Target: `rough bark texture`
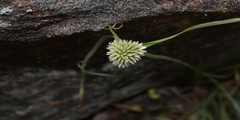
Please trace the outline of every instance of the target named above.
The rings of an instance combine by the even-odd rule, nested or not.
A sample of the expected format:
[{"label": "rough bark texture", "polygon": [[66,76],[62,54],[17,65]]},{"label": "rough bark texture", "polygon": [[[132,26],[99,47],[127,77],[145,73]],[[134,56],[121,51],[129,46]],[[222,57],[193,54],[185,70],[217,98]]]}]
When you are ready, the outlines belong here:
[{"label": "rough bark texture", "polygon": [[192,12],[235,12],[240,11],[239,0],[120,0],[53,0],[0,0],[0,40],[6,40],[10,41],[14,40],[19,41],[24,41],[39,40],[47,37],[50,38],[56,36],[63,36],[81,32],[89,30],[93,31],[97,31],[101,30],[110,24],[118,22],[128,21],[132,19],[147,16],[151,16],[161,14],[173,13]]},{"label": "rough bark texture", "polygon": [[[80,76],[76,63],[83,58],[100,37],[104,35],[112,35],[109,31],[104,29],[107,25],[119,22],[123,22],[124,27],[116,31],[121,38],[126,39],[137,40],[141,42],[145,42],[162,38],[172,35],[181,31],[190,26],[205,22],[236,17],[240,17],[240,12],[239,0],[168,0],[141,0],[119,1],[107,0],[103,1],[97,0],[11,0],[2,0],[0,6],[0,99],[0,120],[46,120],[50,119],[75,120],[87,118],[102,109],[115,103],[140,93],[150,87],[157,86],[162,86],[165,82],[173,81],[177,84],[187,83],[190,81],[181,81],[180,77],[186,75],[190,76],[192,72],[177,64],[171,62],[156,60],[145,58],[134,66],[121,70],[118,76],[114,78],[109,78],[86,75],[86,85],[85,102],[84,106],[78,109],[74,109],[79,103],[78,93]],[[240,48],[240,23],[231,24],[206,28],[189,32],[171,40],[147,49],[148,52],[162,54],[183,60],[197,66],[201,69],[210,71],[223,66],[227,66],[236,64],[240,62],[239,54]],[[95,71],[111,73],[113,68],[107,61],[106,50],[106,41],[95,55],[89,62],[87,68]]]}]

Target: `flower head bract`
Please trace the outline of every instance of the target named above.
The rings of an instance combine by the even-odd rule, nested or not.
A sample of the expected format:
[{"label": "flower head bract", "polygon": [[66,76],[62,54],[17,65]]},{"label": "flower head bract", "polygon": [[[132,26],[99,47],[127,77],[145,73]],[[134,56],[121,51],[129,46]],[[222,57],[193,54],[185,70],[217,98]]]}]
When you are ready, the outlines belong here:
[{"label": "flower head bract", "polygon": [[112,42],[110,42],[107,48],[109,51],[108,50],[107,55],[109,55],[109,59],[113,64],[113,65],[118,67],[120,68],[124,68],[130,66],[130,65],[135,63],[141,59],[141,56],[144,56],[144,52],[146,52],[146,47],[141,44],[143,43],[139,43],[136,41],[131,41],[125,40],[119,39],[121,40],[115,40]]}]

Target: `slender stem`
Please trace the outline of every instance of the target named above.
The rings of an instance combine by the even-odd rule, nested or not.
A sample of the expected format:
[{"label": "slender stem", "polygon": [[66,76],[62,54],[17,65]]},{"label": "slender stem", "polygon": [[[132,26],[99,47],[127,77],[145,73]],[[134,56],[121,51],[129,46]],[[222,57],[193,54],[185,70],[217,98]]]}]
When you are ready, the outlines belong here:
[{"label": "slender stem", "polygon": [[239,69],[235,68],[234,69],[234,75],[236,82],[237,86],[240,86],[240,76]]},{"label": "slender stem", "polygon": [[231,75],[232,74],[223,75],[219,75],[208,73],[202,72],[202,75],[205,77],[219,79],[225,79],[230,77]]},{"label": "slender stem", "polygon": [[81,71],[81,78],[79,92],[80,100],[80,104],[83,104],[84,102],[84,80],[85,82],[84,75],[84,71]]},{"label": "slender stem", "polygon": [[84,83],[85,79],[84,78],[85,72],[88,72],[84,69],[87,64],[88,60],[92,57],[97,50],[104,41],[109,38],[113,36],[107,35],[102,37],[99,39],[99,40],[93,47],[88,54],[87,54],[82,62],[78,62],[77,66],[80,68],[81,72],[80,88],[79,88],[80,104],[81,105],[83,104],[84,98]]},{"label": "slender stem", "polygon": [[[209,80],[215,84],[224,94],[226,97],[231,103],[234,109],[239,113],[240,113],[240,105],[231,95],[217,80],[213,79],[210,78]],[[238,114],[239,119],[240,118],[240,114]]]},{"label": "slender stem", "polygon": [[109,29],[110,31],[113,35],[115,40],[117,41],[121,40],[120,39],[116,33],[112,30],[112,26],[109,25]]},{"label": "slender stem", "polygon": [[163,42],[169,40],[182,34],[189,31],[201,28],[213,26],[227,24],[231,23],[240,22],[240,18],[235,18],[231,19],[223,20],[219,21],[209,22],[205,23],[192,26],[179,33],[176,34],[169,37],[157,40],[145,43],[142,44],[146,47],[147,47]]},{"label": "slender stem", "polygon": [[157,59],[167,60],[170,61],[181,64],[182,65],[191,69],[197,73],[202,73],[199,69],[183,61],[176,59],[166,56],[162,55],[157,55],[146,52],[145,55],[146,56],[150,58]]},{"label": "slender stem", "polygon": [[119,68],[117,67],[114,72],[112,76],[113,77],[115,77],[117,75]]},{"label": "slender stem", "polygon": [[206,115],[207,109],[208,106],[211,102],[217,95],[217,91],[216,90],[212,92],[208,97],[201,105],[199,110],[199,114],[203,117]]},{"label": "slender stem", "polygon": [[82,66],[86,67],[84,66],[86,66],[88,61],[93,55],[97,50],[103,42],[109,38],[113,38],[112,37],[111,35],[108,35],[101,37],[99,40],[88,53],[85,57],[82,63]]},{"label": "slender stem", "polygon": [[157,55],[146,52],[145,55],[146,56],[150,58],[159,59],[166,60],[181,64],[182,65],[193,70],[197,75],[202,75],[200,76],[211,78],[224,79],[229,77],[231,75],[217,75],[203,72],[197,68],[188,63],[177,59],[162,55]]},{"label": "slender stem", "polygon": [[181,34],[182,34],[186,31],[182,31],[182,32],[176,34],[168,37],[166,38],[161,39],[149,42],[145,43],[143,43],[143,46],[148,47],[149,47],[156,44],[169,40],[180,35]]}]

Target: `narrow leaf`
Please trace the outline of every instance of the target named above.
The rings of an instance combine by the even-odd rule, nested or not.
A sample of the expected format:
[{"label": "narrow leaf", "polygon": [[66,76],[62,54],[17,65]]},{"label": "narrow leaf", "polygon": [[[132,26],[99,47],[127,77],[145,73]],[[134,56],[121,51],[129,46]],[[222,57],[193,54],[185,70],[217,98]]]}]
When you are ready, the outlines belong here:
[{"label": "narrow leaf", "polygon": [[163,42],[169,40],[182,34],[189,31],[201,28],[213,26],[227,24],[231,23],[240,22],[240,18],[234,18],[232,19],[223,20],[219,21],[209,22],[197,25],[192,26],[188,28],[181,32],[166,38],[161,39],[154,41],[149,42],[142,44],[146,47],[147,47]]},{"label": "narrow leaf", "polygon": [[150,58],[157,59],[166,60],[174,62],[180,64],[193,70],[197,73],[201,73],[200,70],[199,70],[195,67],[183,61],[176,59],[166,56],[162,55],[157,55],[146,52],[145,51],[145,56]]}]

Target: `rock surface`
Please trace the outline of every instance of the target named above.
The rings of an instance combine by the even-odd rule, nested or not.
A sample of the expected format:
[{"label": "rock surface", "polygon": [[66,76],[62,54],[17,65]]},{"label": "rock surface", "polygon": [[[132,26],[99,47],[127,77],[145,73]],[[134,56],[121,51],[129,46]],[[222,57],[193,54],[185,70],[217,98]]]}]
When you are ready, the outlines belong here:
[{"label": "rock surface", "polygon": [[[150,87],[157,86],[161,86],[165,83],[171,81],[182,84],[179,78],[187,74],[192,72],[177,64],[165,61],[155,60],[144,58],[134,66],[121,70],[118,76],[114,78],[109,78],[86,75],[86,84],[85,105],[78,109],[74,109],[79,103],[78,93],[80,76],[76,63],[83,58],[101,36],[112,34],[104,28],[110,24],[118,22],[123,22],[124,27],[116,31],[121,38],[126,39],[137,40],[141,42],[146,42],[170,36],[183,30],[190,26],[211,21],[240,17],[240,8],[238,0],[228,0],[224,1],[204,0],[200,1],[192,0],[151,0],[147,1],[141,0],[120,1],[104,0],[106,1],[94,0],[69,0],[67,4],[65,0],[2,0],[0,6],[0,96],[0,120],[21,120],[32,119],[36,120],[49,119],[75,120],[87,118],[97,112],[108,106],[125,99],[138,94]],[[152,47],[147,49],[148,52],[162,54],[186,61],[204,70],[210,71],[223,66],[228,66],[240,63],[239,53],[240,49],[240,23],[235,23],[226,25],[218,26],[192,31],[184,34],[174,39]],[[107,41],[101,47],[93,58],[88,63],[87,69],[94,71],[111,73],[113,68],[107,61],[106,50]]]},{"label": "rock surface", "polygon": [[240,9],[239,3],[240,4],[239,0],[125,0],[123,1],[115,0],[50,0],[0,0],[0,41],[4,40],[11,41],[27,41],[40,40],[45,38],[49,38],[57,36],[64,36],[86,31],[88,30],[93,31],[98,31],[103,29],[110,24],[118,22],[130,21],[132,19],[138,18],[146,16],[152,16],[160,14],[176,13],[189,12],[238,12]]}]

